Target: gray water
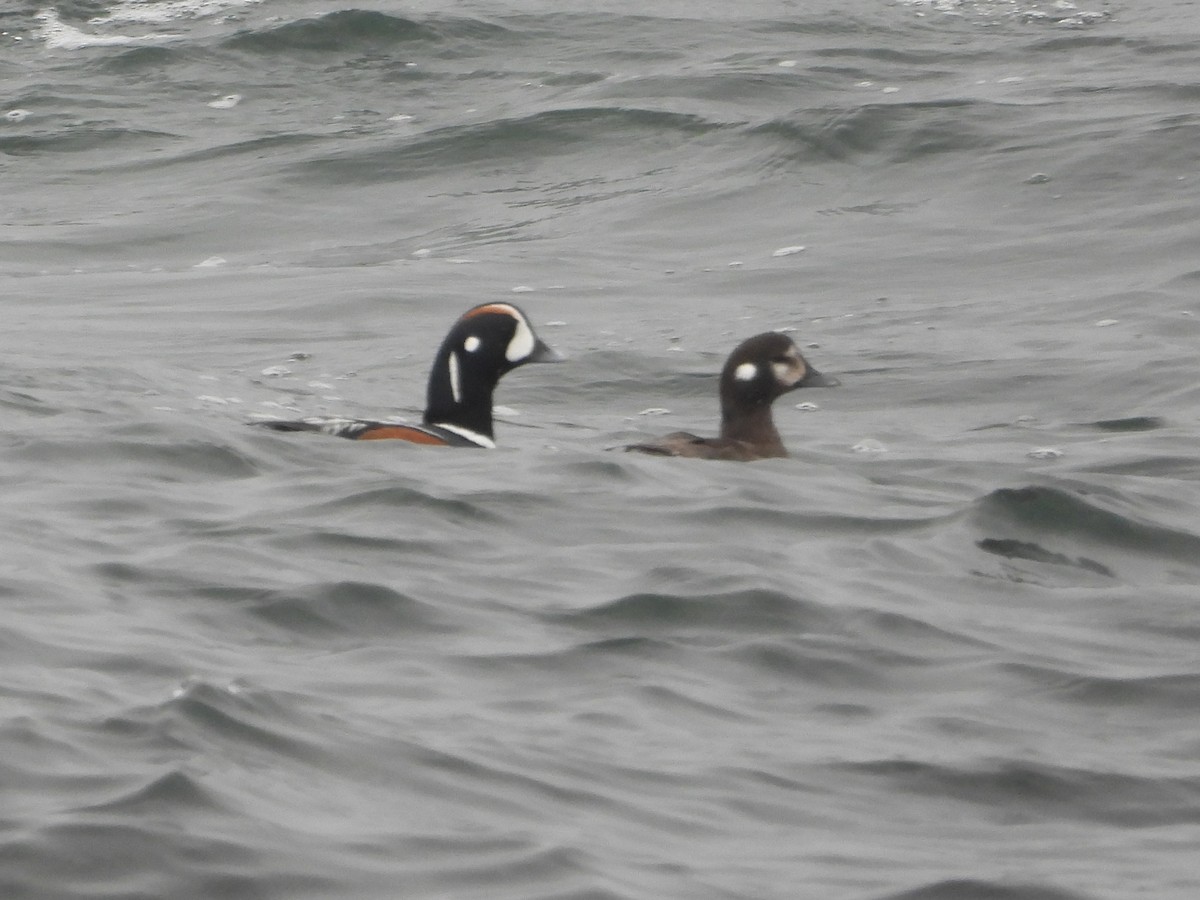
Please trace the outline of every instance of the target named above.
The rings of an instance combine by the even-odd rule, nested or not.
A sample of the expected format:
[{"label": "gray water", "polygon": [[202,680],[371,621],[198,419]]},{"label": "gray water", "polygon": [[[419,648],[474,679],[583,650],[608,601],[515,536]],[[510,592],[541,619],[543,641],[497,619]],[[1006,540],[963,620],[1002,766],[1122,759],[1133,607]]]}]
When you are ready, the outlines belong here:
[{"label": "gray water", "polygon": [[[1200,472],[1197,346],[1200,11],[1184,2],[539,3],[78,0],[0,11],[0,410],[0,536],[0,896],[7,898],[410,898],[822,900],[1190,900],[1200,895]],[[499,386],[498,450],[474,452],[262,432],[244,423],[269,415],[419,416],[432,353],[459,312],[483,301],[517,302],[569,364],[521,368]],[[609,448],[676,429],[716,433],[716,372],[736,342],[766,329],[788,329],[811,361],[843,385],[784,397],[775,414],[792,459],[736,464],[642,457]]]}]

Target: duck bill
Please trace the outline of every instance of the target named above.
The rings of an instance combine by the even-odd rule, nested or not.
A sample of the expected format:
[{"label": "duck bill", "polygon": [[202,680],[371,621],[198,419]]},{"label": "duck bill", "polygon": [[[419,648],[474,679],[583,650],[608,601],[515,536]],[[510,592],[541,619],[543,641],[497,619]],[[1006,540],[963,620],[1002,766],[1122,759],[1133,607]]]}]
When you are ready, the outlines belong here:
[{"label": "duck bill", "polygon": [[531,363],[555,363],[565,361],[566,357],[545,343],[540,339],[536,339],[534,347],[531,353],[524,361]]},{"label": "duck bill", "polygon": [[842,383],[836,378],[822,373],[810,366],[807,371],[804,377],[797,382],[794,387],[833,387],[838,386]]}]

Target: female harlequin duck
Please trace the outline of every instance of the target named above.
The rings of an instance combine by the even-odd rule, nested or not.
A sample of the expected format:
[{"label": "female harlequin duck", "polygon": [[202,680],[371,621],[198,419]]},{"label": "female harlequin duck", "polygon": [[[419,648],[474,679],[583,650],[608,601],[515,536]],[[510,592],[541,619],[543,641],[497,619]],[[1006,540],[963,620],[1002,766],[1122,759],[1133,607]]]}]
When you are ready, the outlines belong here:
[{"label": "female harlequin duck", "polygon": [[513,369],[530,362],[558,362],[564,358],[537,337],[525,316],[516,306],[505,303],[490,303],[471,308],[459,318],[445,338],[435,358],[428,382],[426,407],[421,426],[342,418],[312,417],[294,421],[267,420],[250,423],[280,431],[312,431],[357,440],[395,439],[419,444],[494,448],[492,394],[500,378]]},{"label": "female harlequin duck", "polygon": [[720,378],[721,432],[718,438],[702,438],[686,432],[674,432],[654,441],[625,446],[626,450],[660,455],[743,461],[788,456],[773,421],[771,403],[785,393],[801,387],[832,387],[840,383],[837,379],[823,375],[806,362],[791,339],[781,333],[767,332],[747,339],[734,350],[724,365]]}]

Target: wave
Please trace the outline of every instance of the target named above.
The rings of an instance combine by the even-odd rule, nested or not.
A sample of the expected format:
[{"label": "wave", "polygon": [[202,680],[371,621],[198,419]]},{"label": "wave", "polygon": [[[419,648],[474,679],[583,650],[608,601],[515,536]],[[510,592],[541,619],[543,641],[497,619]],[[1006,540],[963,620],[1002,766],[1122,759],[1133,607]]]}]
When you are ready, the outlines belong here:
[{"label": "wave", "polygon": [[1095,900],[1094,896],[1037,884],[1003,882],[977,879],[947,879],[899,892],[880,896],[875,900]]},{"label": "wave", "polygon": [[993,816],[1005,812],[1012,822],[1026,822],[1076,820],[1128,828],[1162,827],[1200,824],[1200,778],[1139,776],[1115,772],[1010,760],[968,767],[904,760],[882,760],[831,764],[831,768],[871,780],[880,779],[887,783],[887,790],[928,800],[942,798],[989,809]]},{"label": "wave", "polygon": [[[1097,490],[1081,487],[1072,490],[1044,485],[1032,485],[1018,488],[1004,488],[993,491],[976,504],[972,512],[976,525],[987,531],[1008,533],[1003,537],[988,538],[980,542],[981,549],[999,554],[1034,558],[1040,554],[1048,562],[1062,562],[1060,555],[1039,547],[1037,541],[1053,539],[1103,550],[1108,549],[1165,560],[1192,569],[1200,562],[1200,537],[1188,531],[1159,525],[1141,518],[1130,509],[1109,508],[1110,503],[1127,507],[1128,502],[1110,497],[1106,503]],[[1081,564],[1099,571],[1108,568],[1096,562],[1075,560],[1075,564]]]},{"label": "wave", "polygon": [[524,116],[437,128],[414,137],[391,139],[387,146],[304,161],[291,167],[295,177],[308,181],[315,177],[332,184],[356,184],[417,178],[448,171],[454,167],[475,167],[482,163],[499,164],[508,159],[525,159],[550,156],[580,150],[592,153],[598,144],[641,136],[659,142],[668,137],[686,139],[720,130],[727,126],[692,115],[650,109],[600,106],[553,109]]},{"label": "wave", "polygon": [[46,134],[18,134],[0,137],[0,153],[12,156],[33,156],[51,153],[79,153],[97,150],[108,151],[130,147],[141,147],[148,143],[158,145],[164,140],[175,139],[176,135],[155,130],[117,127],[104,123],[83,123],[57,132]]},{"label": "wave", "polygon": [[241,51],[261,54],[297,51],[329,53],[381,50],[402,45],[426,43],[438,45],[455,40],[454,53],[465,52],[464,42],[486,40],[507,40],[510,32],[504,27],[478,19],[462,18],[434,19],[420,21],[376,11],[351,9],[332,12],[318,17],[298,20],[262,30],[242,32],[224,41],[223,46]]}]

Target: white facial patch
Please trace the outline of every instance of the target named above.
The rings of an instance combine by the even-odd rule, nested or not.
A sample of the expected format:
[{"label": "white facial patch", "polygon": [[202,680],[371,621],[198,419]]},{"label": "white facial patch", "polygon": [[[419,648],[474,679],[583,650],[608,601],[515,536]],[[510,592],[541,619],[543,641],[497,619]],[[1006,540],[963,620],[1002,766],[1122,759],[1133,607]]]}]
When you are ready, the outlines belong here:
[{"label": "white facial patch", "polygon": [[459,366],[459,361],[456,353],[451,353],[449,357],[449,373],[452,395],[455,403],[461,403],[461,396]]},{"label": "white facial patch", "polygon": [[515,332],[508,345],[505,352],[506,359],[511,362],[517,362],[526,358],[532,353],[535,345],[535,340],[532,330],[522,316],[513,314],[516,325]]},{"label": "white facial patch", "polygon": [[464,343],[464,349],[468,352],[473,353],[480,347],[481,343],[480,339],[473,335],[467,337]]},{"label": "white facial patch", "polygon": [[754,363],[747,362],[739,365],[734,371],[734,377],[736,380],[746,382],[754,380],[758,375],[758,368]]}]

